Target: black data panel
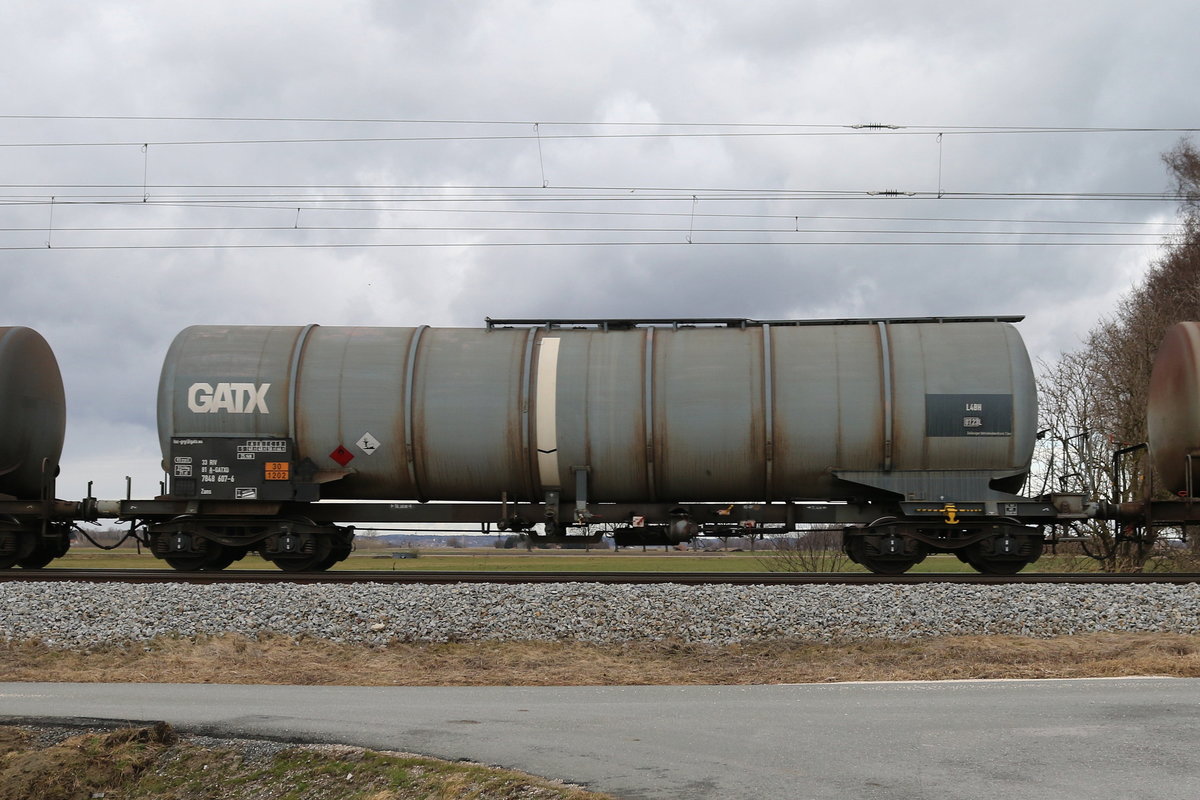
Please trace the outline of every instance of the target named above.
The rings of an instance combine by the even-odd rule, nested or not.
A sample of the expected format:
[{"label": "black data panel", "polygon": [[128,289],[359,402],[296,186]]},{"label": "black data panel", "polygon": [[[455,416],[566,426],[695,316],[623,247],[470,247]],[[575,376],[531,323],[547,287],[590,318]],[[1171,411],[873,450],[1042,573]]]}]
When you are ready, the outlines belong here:
[{"label": "black data panel", "polygon": [[294,499],[293,445],[290,439],[272,438],[212,437],[172,437],[170,472],[172,497],[225,500],[282,501]]},{"label": "black data panel", "polygon": [[1013,396],[1009,394],[926,394],[926,434],[930,437],[980,437],[1013,436]]}]

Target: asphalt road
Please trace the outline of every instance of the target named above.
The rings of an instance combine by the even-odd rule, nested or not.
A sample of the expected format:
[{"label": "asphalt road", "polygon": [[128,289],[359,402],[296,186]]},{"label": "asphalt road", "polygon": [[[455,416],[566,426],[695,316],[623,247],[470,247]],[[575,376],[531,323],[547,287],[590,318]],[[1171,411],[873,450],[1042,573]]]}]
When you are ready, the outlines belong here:
[{"label": "asphalt road", "polygon": [[165,720],[187,731],[218,735],[345,743],[496,764],[579,783],[626,798],[1018,798],[1022,800],[1085,798],[1195,799],[1200,796],[1200,679],[1125,679],[1117,680],[907,683],[719,687],[391,688],[122,684],[0,683],[0,717]]}]

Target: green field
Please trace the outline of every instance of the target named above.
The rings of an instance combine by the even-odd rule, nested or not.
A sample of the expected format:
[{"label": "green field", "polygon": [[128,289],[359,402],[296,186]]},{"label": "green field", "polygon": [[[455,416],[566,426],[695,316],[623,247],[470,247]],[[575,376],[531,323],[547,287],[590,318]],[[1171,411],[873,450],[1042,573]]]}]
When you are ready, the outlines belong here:
[{"label": "green field", "polygon": [[[440,550],[417,550],[417,558],[394,558],[391,551],[368,550],[355,552],[350,558],[334,566],[333,570],[424,571],[471,571],[526,572],[536,571],[661,573],[684,572],[737,573],[769,571],[770,554],[745,552],[707,553],[656,550],[612,552],[546,551],[523,551],[480,549]],[[65,556],[52,562],[48,569],[106,568],[111,569],[166,569],[166,563],[145,552],[139,554],[131,548],[105,552],[89,548],[76,548]],[[975,571],[952,555],[935,553],[914,567],[910,572],[971,573]],[[1025,572],[1092,571],[1091,563],[1046,555]],[[252,553],[228,569],[276,569],[271,563]],[[847,562],[843,572],[866,572],[861,566]]]}]

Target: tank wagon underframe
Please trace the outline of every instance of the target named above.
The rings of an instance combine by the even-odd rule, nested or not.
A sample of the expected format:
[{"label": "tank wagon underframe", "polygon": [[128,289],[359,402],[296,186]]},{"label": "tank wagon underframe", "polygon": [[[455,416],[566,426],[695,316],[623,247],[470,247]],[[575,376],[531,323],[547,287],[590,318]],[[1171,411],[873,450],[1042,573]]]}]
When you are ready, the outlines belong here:
[{"label": "tank wagon underframe", "polygon": [[[953,553],[982,572],[1013,574],[1039,557],[1048,532],[1087,519],[1111,520],[1128,532],[1151,526],[1200,526],[1200,503],[1187,499],[1117,504],[1087,502],[1080,494],[1057,494],[1041,498],[975,503],[898,503],[650,504],[595,504],[588,507],[588,522],[539,531],[534,527],[551,519],[542,503],[447,503],[179,501],[170,499],[109,501],[87,500],[79,504],[56,503],[57,519],[116,518],[149,533],[152,550],[180,569],[219,569],[255,549],[285,570],[324,569],[349,555],[355,526],[450,524],[524,533],[539,542],[578,542],[612,534],[619,545],[669,545],[701,536],[736,536],[750,532],[782,536],[816,526],[841,527],[844,548],[852,559],[876,572],[892,574],[904,572],[931,552]],[[557,512],[565,520],[580,509],[564,505]],[[8,509],[0,500],[0,515]]]},{"label": "tank wagon underframe", "polygon": [[[1063,495],[1048,502],[1015,498],[1013,502],[857,504],[827,503],[726,504],[595,504],[585,507],[586,523],[572,520],[582,509],[566,505],[549,512],[544,504],[500,503],[379,503],[301,502],[255,503],[228,501],[128,500],[104,508],[105,514],[146,525],[154,552],[181,569],[213,568],[231,552],[243,553],[254,548],[284,568],[313,569],[329,556],[318,540],[328,538],[346,549],[353,526],[444,524],[494,526],[494,530],[523,533],[538,542],[576,542],[610,533],[620,545],[673,545],[700,536],[783,535],[817,525],[842,527],[847,553],[876,572],[902,572],[932,552],[955,552],[984,572],[1016,571],[1040,555],[1044,526],[1086,518],[1080,495]],[[555,515],[572,523],[554,524]]]}]

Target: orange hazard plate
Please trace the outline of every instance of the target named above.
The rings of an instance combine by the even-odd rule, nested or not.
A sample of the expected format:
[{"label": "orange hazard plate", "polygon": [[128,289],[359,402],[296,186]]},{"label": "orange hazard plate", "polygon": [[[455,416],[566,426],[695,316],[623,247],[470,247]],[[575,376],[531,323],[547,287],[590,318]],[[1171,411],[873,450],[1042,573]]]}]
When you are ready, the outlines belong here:
[{"label": "orange hazard plate", "polygon": [[264,466],[265,468],[265,480],[272,481],[289,480],[290,476],[290,464],[287,462],[266,462]]}]

